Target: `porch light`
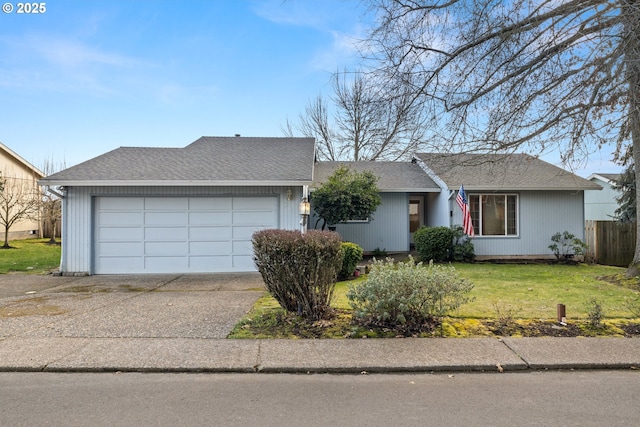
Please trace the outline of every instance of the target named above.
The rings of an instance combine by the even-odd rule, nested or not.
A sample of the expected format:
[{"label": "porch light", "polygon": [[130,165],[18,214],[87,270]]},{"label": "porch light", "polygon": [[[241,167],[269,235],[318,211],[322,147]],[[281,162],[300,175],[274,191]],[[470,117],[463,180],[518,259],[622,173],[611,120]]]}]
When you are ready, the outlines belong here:
[{"label": "porch light", "polygon": [[306,231],[308,218],[310,214],[310,204],[307,198],[308,197],[303,197],[303,198],[299,205],[299,212],[301,217],[300,224],[301,228],[301,232],[304,234]]},{"label": "porch light", "polygon": [[299,205],[299,211],[300,215],[305,216],[311,215],[310,214],[310,204],[306,197],[304,198],[303,198]]}]

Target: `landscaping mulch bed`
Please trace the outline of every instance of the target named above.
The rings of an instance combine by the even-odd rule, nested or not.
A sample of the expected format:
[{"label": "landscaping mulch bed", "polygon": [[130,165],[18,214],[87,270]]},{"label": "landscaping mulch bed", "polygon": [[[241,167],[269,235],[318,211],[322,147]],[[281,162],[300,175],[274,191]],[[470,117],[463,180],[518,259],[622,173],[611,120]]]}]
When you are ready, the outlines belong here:
[{"label": "landscaping mulch bed", "polygon": [[247,334],[241,338],[304,338],[308,339],[339,338],[360,338],[441,337],[582,337],[597,336],[640,337],[640,322],[624,321],[613,324],[607,323],[596,327],[592,326],[586,321],[574,321],[564,325],[551,320],[524,320],[510,319],[506,320],[485,319],[477,320],[473,324],[458,322],[454,319],[449,319],[444,326],[437,322],[427,322],[411,329],[388,325],[354,321],[348,311],[336,310],[330,318],[317,321],[308,321],[292,314],[279,311],[273,312],[266,316],[246,323],[239,328]]},{"label": "landscaping mulch bed", "polygon": [[578,325],[574,324],[561,325],[561,324],[552,322],[536,321],[529,322],[525,324],[512,324],[504,325],[494,321],[484,321],[487,328],[496,335],[501,336],[543,337],[545,336],[554,337],[571,337],[584,336],[584,331]]}]

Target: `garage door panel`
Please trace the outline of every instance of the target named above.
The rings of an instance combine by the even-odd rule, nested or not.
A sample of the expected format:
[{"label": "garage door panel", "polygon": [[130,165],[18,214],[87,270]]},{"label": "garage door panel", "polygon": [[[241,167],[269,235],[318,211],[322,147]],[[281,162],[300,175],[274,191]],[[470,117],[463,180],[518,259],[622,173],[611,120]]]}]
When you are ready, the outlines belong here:
[{"label": "garage door panel", "polygon": [[145,270],[151,272],[162,273],[189,272],[188,263],[188,258],[185,256],[168,256],[164,257],[158,256],[153,257],[145,257]]},{"label": "garage door panel", "polygon": [[126,225],[140,225],[144,224],[144,217],[142,212],[101,212],[98,217],[99,224],[102,226],[109,226],[113,225],[117,226]]},{"label": "garage door panel", "polygon": [[140,227],[102,227],[98,229],[97,237],[101,242],[108,241],[112,241],[116,242],[121,241],[139,241],[143,240],[144,236],[144,228]]},{"label": "garage door panel", "polygon": [[229,227],[216,226],[212,227],[189,227],[189,239],[199,241],[230,241],[232,238],[232,229]]},{"label": "garage door panel", "polygon": [[229,272],[232,268],[232,256],[227,254],[228,255],[210,256],[194,256],[190,257],[190,270],[194,272]]},{"label": "garage door panel", "polygon": [[224,242],[190,242],[189,247],[190,248],[189,253],[191,255],[226,255],[232,253],[233,249],[233,245],[231,241],[226,241]]},{"label": "garage door panel", "polygon": [[99,251],[102,256],[110,257],[112,256],[127,257],[142,256],[144,252],[144,246],[142,242],[101,242],[99,245]]},{"label": "garage door panel", "polygon": [[254,225],[273,224],[273,213],[269,211],[233,211],[233,225]]},{"label": "garage door panel", "polygon": [[99,271],[110,272],[116,271],[121,274],[132,273],[139,273],[144,270],[144,259],[141,257],[136,258],[122,256],[124,257],[105,257],[100,259]]},{"label": "garage door panel", "polygon": [[250,241],[252,237],[253,233],[262,229],[264,227],[256,226],[234,226],[232,231],[232,235],[234,240],[241,240]]},{"label": "garage door panel", "polygon": [[126,197],[107,197],[98,199],[98,205],[100,210],[144,210],[144,201],[142,198]]},{"label": "garage door panel", "polygon": [[138,273],[169,273],[255,271],[251,239],[254,232],[264,228],[276,228],[278,221],[278,205],[276,197],[226,197],[109,197],[97,198],[95,205],[95,230],[96,240],[94,269],[99,274]]},{"label": "garage door panel", "polygon": [[187,220],[188,218],[186,212],[146,212],[144,218],[145,216],[145,225],[187,225]]},{"label": "garage door panel", "polygon": [[146,211],[155,210],[163,211],[174,210],[179,210],[184,211],[188,210],[188,198],[172,197],[148,197],[144,199],[144,207]]},{"label": "garage door panel", "polygon": [[145,240],[150,241],[182,241],[187,240],[188,236],[188,231],[186,227],[147,227],[144,232]]},{"label": "garage door panel", "polygon": [[233,263],[232,267],[233,271],[251,271],[256,269],[253,259],[253,255],[233,255]]},{"label": "garage door panel", "polygon": [[187,254],[188,246],[186,242],[145,242],[145,250],[144,254],[147,256],[159,256],[181,254]]},{"label": "garage door panel", "polygon": [[234,241],[233,244],[233,252],[231,252],[235,255],[252,255],[253,253],[253,247],[251,242],[249,241]]},{"label": "garage door panel", "polygon": [[209,225],[213,226],[220,225],[229,226],[232,222],[232,216],[231,211],[225,212],[221,212],[216,211],[212,212],[189,212],[189,224],[194,225]]},{"label": "garage door panel", "polygon": [[232,197],[219,197],[211,198],[199,197],[189,198],[189,209],[194,210],[208,210],[213,211],[217,210],[228,211],[232,210]]}]

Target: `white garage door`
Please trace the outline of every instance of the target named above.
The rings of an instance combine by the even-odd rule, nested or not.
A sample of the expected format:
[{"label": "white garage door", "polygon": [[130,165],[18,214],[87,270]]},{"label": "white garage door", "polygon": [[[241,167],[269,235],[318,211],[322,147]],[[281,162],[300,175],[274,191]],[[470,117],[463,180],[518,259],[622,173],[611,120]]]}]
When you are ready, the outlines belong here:
[{"label": "white garage door", "polygon": [[98,197],[95,202],[95,274],[150,273],[240,272],[255,271],[251,241],[252,234],[262,228],[277,228],[277,197]]}]

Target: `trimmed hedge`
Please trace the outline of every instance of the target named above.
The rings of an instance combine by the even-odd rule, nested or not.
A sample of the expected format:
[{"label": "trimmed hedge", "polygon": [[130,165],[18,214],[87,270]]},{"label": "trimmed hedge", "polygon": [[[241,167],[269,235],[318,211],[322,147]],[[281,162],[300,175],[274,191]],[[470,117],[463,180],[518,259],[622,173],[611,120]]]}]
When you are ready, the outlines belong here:
[{"label": "trimmed hedge", "polygon": [[440,262],[449,260],[450,256],[450,250],[452,245],[454,233],[450,228],[443,226],[437,227],[423,227],[417,230],[414,234],[414,239],[416,250],[421,260],[425,262],[433,261]]},{"label": "trimmed hedge", "polygon": [[416,231],[414,235],[414,240],[416,249],[421,261],[426,262],[432,261],[437,262],[449,261],[464,262],[472,262],[475,257],[474,246],[471,240],[464,232],[461,226],[457,225],[450,228],[444,226],[434,227],[423,227]]},{"label": "trimmed hedge", "polygon": [[255,257],[255,264],[261,274],[267,288],[271,294],[285,310],[297,313],[303,317],[315,320],[323,319],[330,311],[330,305],[338,273],[341,270],[343,255],[340,235],[334,232],[311,230],[304,234],[299,231],[272,229],[266,229],[254,233],[252,239]]}]

